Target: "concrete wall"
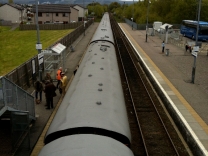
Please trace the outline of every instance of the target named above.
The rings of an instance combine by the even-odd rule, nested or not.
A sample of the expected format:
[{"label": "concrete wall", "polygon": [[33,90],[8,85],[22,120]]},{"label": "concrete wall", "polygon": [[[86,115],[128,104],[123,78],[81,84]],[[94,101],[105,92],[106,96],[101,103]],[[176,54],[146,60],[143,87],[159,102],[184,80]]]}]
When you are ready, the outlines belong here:
[{"label": "concrete wall", "polygon": [[71,12],[70,17],[71,22],[72,21],[76,21],[77,23],[79,15],[79,10],[78,10],[74,8],[70,7]]}]

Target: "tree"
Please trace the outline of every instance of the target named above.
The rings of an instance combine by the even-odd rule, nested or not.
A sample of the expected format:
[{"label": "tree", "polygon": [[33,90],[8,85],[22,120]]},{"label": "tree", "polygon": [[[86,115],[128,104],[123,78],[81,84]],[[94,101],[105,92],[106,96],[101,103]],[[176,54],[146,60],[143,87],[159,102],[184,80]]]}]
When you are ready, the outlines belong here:
[{"label": "tree", "polygon": [[13,0],[8,0],[9,5],[10,4],[13,4]]},{"label": "tree", "polygon": [[121,7],[121,6],[118,2],[114,2],[110,4],[108,8],[110,12],[114,13],[114,12],[116,9]]}]

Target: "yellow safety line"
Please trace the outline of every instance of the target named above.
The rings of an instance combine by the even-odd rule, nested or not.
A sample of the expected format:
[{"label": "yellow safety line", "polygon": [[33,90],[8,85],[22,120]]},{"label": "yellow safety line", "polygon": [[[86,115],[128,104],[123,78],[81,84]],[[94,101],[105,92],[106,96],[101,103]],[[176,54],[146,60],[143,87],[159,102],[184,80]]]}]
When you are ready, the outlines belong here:
[{"label": "yellow safety line", "polygon": [[208,126],[203,120],[190,105],[184,98],[180,93],[167,78],[156,65],[151,59],[145,52],[138,44],[134,39],[122,25],[121,23],[120,25],[125,32],[129,38],[131,38],[132,43],[133,41],[134,46],[136,46],[145,56],[153,66],[160,75],[172,90],[176,95],[182,103],[188,110],[191,114],[201,126],[208,135]]}]

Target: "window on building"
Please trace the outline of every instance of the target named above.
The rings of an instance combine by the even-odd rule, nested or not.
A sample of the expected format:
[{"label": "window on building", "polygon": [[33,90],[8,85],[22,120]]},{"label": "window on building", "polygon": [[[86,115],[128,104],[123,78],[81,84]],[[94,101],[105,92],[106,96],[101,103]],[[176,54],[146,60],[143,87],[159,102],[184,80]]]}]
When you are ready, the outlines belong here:
[{"label": "window on building", "polygon": [[63,13],[63,17],[68,17],[68,13]]},{"label": "window on building", "polygon": [[57,16],[59,16],[57,12],[56,15]]},{"label": "window on building", "polygon": [[38,12],[38,17],[42,17],[42,12]]},{"label": "window on building", "polygon": [[46,17],[49,17],[49,13],[46,13]]}]

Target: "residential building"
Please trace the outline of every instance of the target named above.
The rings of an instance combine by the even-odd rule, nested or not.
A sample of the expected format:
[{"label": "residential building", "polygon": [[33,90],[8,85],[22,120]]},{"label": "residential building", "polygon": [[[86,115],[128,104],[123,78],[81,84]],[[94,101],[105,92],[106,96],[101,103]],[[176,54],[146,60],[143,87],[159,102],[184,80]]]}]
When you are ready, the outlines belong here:
[{"label": "residential building", "polygon": [[78,11],[79,9],[79,16],[78,17],[79,21],[83,21],[83,17],[87,17],[85,16],[88,15],[88,9],[87,8],[77,4],[73,5],[72,5],[74,9],[75,7]]},{"label": "residential building", "polygon": [[10,21],[13,23],[20,23],[25,21],[27,16],[26,11],[26,10],[23,6],[16,4],[8,4],[6,3],[1,6],[0,7],[0,18],[1,20]]},{"label": "residential building", "polygon": [[[64,24],[69,23],[71,22],[71,18],[70,16],[71,12],[71,8],[70,5],[58,4],[40,4],[42,5],[38,5],[38,22],[39,24],[56,23],[62,23]],[[32,22],[35,23],[36,23],[36,5],[33,5],[32,7],[32,11],[34,14],[34,16],[32,18]],[[74,9],[73,12],[74,14]]]},{"label": "residential building", "polygon": [[71,22],[77,22],[78,20],[79,14],[79,10],[75,8],[73,8],[72,6],[70,7],[71,11],[70,18]]}]

